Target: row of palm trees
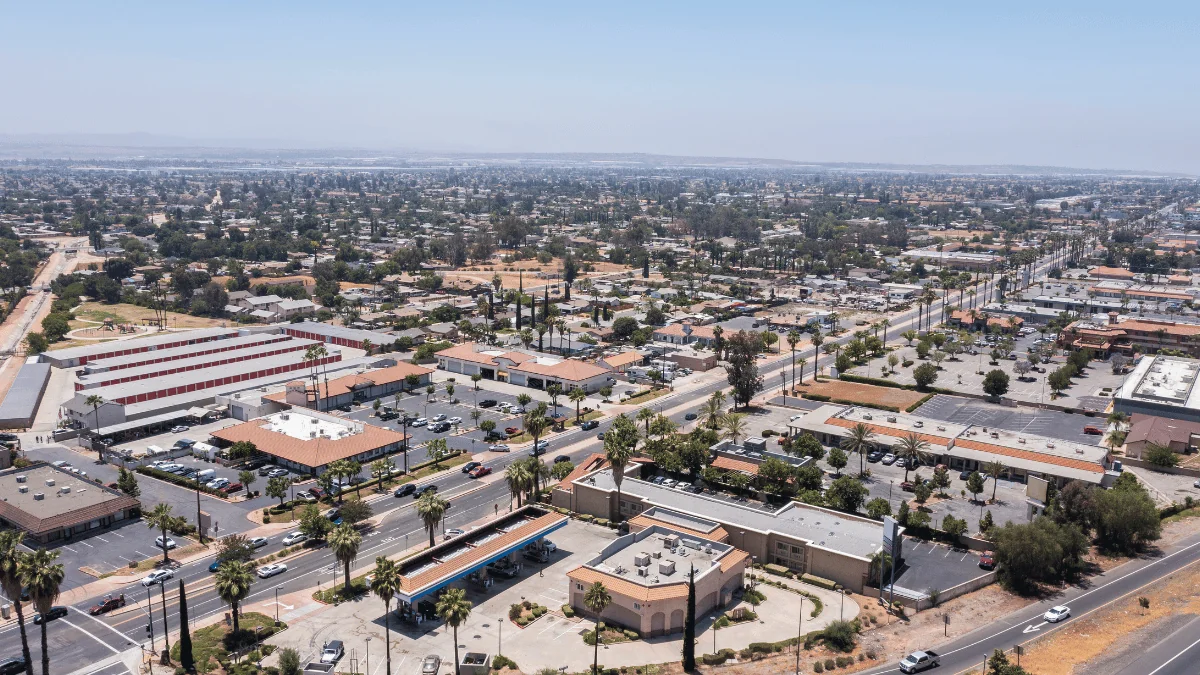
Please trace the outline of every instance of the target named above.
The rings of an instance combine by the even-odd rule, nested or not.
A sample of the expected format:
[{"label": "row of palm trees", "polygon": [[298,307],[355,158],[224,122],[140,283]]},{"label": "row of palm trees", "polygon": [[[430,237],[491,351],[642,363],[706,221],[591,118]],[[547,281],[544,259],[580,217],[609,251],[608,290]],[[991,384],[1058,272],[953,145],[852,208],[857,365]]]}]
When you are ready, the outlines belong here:
[{"label": "row of palm trees", "polygon": [[[63,565],[55,562],[59,555],[57,551],[49,551],[43,548],[30,552],[20,550],[23,536],[19,530],[0,531],[0,586],[7,597],[11,599],[16,610],[26,674],[33,675],[33,666],[21,598],[23,590],[27,591],[33,605],[42,616],[47,616],[59,596],[60,588],[65,576]],[[42,675],[50,675],[50,657],[47,639],[47,621],[41,621],[40,632]]]}]

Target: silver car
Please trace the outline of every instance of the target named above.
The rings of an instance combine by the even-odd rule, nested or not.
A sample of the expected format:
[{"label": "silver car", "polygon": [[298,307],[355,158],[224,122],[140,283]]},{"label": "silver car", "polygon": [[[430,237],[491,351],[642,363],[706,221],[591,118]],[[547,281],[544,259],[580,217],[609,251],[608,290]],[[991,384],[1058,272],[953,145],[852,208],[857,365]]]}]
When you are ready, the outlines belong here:
[{"label": "silver car", "polygon": [[436,655],[427,655],[422,661],[421,671],[422,675],[437,675],[440,669],[441,657]]}]

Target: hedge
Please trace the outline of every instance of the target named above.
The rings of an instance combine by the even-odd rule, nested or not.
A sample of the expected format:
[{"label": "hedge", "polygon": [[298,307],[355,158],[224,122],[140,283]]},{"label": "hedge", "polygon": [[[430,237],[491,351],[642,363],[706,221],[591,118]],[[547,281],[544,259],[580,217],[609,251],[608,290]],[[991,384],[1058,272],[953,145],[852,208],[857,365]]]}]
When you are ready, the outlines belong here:
[{"label": "hedge", "polygon": [[867,407],[895,413],[900,412],[898,407],[872,403],[835,398],[825,395],[802,392],[802,398],[820,402],[829,402],[842,405],[849,405],[861,407]]},{"label": "hedge", "polygon": [[707,665],[720,665],[733,658],[736,654],[734,650],[726,648],[721,650],[715,654],[705,654],[700,657],[701,662]]},{"label": "hedge", "polygon": [[905,410],[906,413],[911,413],[923,405],[937,394],[931,392],[917,401],[913,404],[907,407]]},{"label": "hedge", "polygon": [[921,389],[914,385],[908,384],[901,384],[893,381],[877,378],[873,378],[844,373],[840,373],[838,379],[850,382],[894,388],[915,391],[920,391],[935,394],[960,395],[959,392],[948,389],[933,387],[929,387],[925,389]]},{"label": "hedge", "polygon": [[154,468],[146,466],[140,466],[135,468],[136,472],[153,477],[190,489],[196,489],[198,485],[200,491],[224,499],[228,499],[230,495],[215,489],[208,488],[205,484],[174,474]]},{"label": "hedge", "polygon": [[809,574],[803,574],[800,581],[832,591],[837,590],[838,584],[831,580]]}]

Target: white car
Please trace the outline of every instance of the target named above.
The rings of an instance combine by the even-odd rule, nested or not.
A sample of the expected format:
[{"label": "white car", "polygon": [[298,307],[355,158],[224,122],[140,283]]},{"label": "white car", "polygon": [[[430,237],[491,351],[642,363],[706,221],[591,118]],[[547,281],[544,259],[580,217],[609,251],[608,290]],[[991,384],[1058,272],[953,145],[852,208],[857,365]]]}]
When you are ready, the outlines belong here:
[{"label": "white car", "polygon": [[170,537],[165,538],[161,536],[155,538],[156,547],[170,550],[177,547],[177,543]]},{"label": "white car", "polygon": [[557,546],[550,540],[546,539],[542,539],[542,548],[548,552],[554,552],[557,550]]},{"label": "white car", "polygon": [[664,487],[671,488],[678,482],[674,479],[667,478],[660,484]]},{"label": "white car", "polygon": [[416,427],[420,427],[424,426],[428,424],[428,419],[423,417],[419,417],[412,422],[409,426]]},{"label": "white car", "polygon": [[488,449],[495,452],[509,452],[510,448],[507,444],[492,444]]},{"label": "white car", "polygon": [[189,431],[189,427],[184,425],[179,425],[171,428],[171,433],[181,433]]},{"label": "white car", "polygon": [[445,421],[446,419],[446,415],[444,414],[436,414],[432,419],[432,421],[436,422]]},{"label": "white car", "polygon": [[461,535],[465,533],[465,531],[461,529],[457,528],[448,528],[445,533],[445,539],[450,539]]},{"label": "white car", "polygon": [[1050,623],[1056,623],[1066,618],[1070,615],[1070,608],[1066,606],[1056,606],[1046,612],[1043,617],[1044,620]]},{"label": "white car", "polygon": [[230,481],[225,478],[218,478],[213,480],[206,484],[206,487],[213,489],[220,489],[225,487],[229,485]]},{"label": "white car", "polygon": [[255,549],[260,548],[266,546],[269,542],[267,538],[263,537],[255,537],[250,539],[248,543]]},{"label": "white car", "polygon": [[174,577],[172,570],[159,570],[151,573],[144,578],[141,582],[142,586],[147,587],[159,584]]},{"label": "white car", "polygon": [[286,564],[280,563],[272,563],[259,567],[256,574],[261,578],[268,578],[282,573],[287,570]]},{"label": "white car", "polygon": [[282,543],[285,546],[289,546],[303,542],[307,540],[307,536],[301,532],[291,532],[283,538]]},{"label": "white car", "polygon": [[462,423],[462,417],[454,416],[447,419],[446,421],[453,425],[457,425]]}]

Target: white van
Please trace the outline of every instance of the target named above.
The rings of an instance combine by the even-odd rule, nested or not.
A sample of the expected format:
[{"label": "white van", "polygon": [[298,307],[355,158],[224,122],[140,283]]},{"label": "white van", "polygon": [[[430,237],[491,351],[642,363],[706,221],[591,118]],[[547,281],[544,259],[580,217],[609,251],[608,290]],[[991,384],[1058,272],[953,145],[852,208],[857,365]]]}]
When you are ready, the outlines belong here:
[{"label": "white van", "polygon": [[167,451],[160,447],[155,445],[149,445],[146,449],[147,456],[153,457],[167,454]]},{"label": "white van", "polygon": [[215,446],[206,443],[198,442],[192,446],[191,451],[193,456],[210,460],[214,458],[218,450]]},{"label": "white van", "polygon": [[198,472],[194,478],[196,480],[200,482],[207,482],[208,480],[212,480],[215,476],[215,469],[206,469]]}]

